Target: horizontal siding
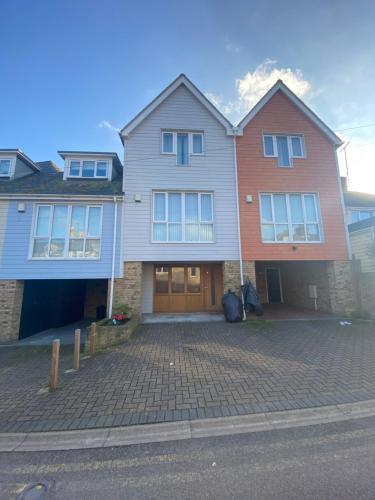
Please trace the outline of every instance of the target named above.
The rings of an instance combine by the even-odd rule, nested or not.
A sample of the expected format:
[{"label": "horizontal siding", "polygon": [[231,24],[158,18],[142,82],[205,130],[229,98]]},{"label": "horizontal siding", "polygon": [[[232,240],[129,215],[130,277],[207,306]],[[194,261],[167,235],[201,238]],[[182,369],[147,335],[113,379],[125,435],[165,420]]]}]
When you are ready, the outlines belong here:
[{"label": "horizontal siding", "polygon": [[[160,261],[183,260],[227,260],[238,259],[235,184],[233,152],[233,139],[227,136],[224,129],[185,87],[180,87],[162,103],[126,140],[125,185],[124,260]],[[215,244],[151,243],[152,217],[152,190],[203,190],[214,191]],[[187,129],[204,131],[205,156],[191,157],[191,165],[186,167],[176,166],[176,156],[161,155],[161,129]],[[134,196],[137,192],[142,195],[142,203],[134,203]]]},{"label": "horizontal siding", "polygon": [[[237,149],[241,227],[243,258],[247,260],[336,260],[348,258],[345,230],[345,225],[335,158],[332,144],[318,128],[279,91],[271,99],[245,128],[243,137],[237,138]],[[319,192],[324,238],[324,242],[320,244],[288,243],[262,244],[260,228],[259,192]],[[306,159],[293,159],[294,168],[278,168],[276,158],[265,158],[263,154],[263,133],[296,134],[304,134],[306,150]],[[245,198],[247,194],[253,194],[253,204],[246,204]]]},{"label": "horizontal siding", "polygon": [[0,200],[0,265],[2,261],[3,246],[4,244],[6,226],[8,214],[9,203],[8,201]]},{"label": "horizontal siding", "polygon": [[361,262],[361,272],[375,272],[375,230],[371,228],[367,228],[367,229],[350,234],[351,247],[353,255],[353,258]]},{"label": "horizontal siding", "polygon": [[[111,277],[112,261],[113,233],[114,205],[110,203],[100,203],[103,207],[101,250],[101,256],[99,260],[33,260],[28,258],[32,226],[33,211],[36,203],[25,200],[26,208],[25,213],[19,213],[17,209],[18,201],[10,202],[6,227],[0,273],[0,279],[74,279],[97,278],[107,278]],[[115,269],[116,276],[120,276],[120,238],[116,251],[117,262]],[[121,204],[118,213],[118,231],[121,232]]]}]

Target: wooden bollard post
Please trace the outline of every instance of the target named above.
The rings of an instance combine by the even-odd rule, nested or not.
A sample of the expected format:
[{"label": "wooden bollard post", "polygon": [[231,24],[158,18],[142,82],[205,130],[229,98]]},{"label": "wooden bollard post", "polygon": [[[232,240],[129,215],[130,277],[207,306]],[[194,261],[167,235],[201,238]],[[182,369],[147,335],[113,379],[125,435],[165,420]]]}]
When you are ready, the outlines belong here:
[{"label": "wooden bollard post", "polygon": [[60,341],[61,340],[57,339],[52,341],[52,345],[51,366],[50,378],[50,382],[49,387],[53,390],[57,388],[58,380],[59,355],[60,347]]},{"label": "wooden bollard post", "polygon": [[92,355],[94,354],[95,348],[96,329],[96,324],[94,321],[91,325],[89,335],[89,354]]},{"label": "wooden bollard post", "polygon": [[75,370],[79,370],[80,360],[80,338],[81,332],[80,328],[75,330],[74,349],[74,354],[73,367]]}]

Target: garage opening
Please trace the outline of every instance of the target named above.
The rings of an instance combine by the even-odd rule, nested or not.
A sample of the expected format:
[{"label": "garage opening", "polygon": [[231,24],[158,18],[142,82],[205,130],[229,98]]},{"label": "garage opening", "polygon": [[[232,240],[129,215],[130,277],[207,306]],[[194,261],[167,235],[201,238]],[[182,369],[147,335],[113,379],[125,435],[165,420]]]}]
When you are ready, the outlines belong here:
[{"label": "garage opening", "polygon": [[21,339],[51,328],[58,328],[82,320],[98,320],[106,317],[107,303],[108,280],[100,279],[88,279],[86,280],[26,280],[24,284],[23,301],[21,314],[19,338]]}]

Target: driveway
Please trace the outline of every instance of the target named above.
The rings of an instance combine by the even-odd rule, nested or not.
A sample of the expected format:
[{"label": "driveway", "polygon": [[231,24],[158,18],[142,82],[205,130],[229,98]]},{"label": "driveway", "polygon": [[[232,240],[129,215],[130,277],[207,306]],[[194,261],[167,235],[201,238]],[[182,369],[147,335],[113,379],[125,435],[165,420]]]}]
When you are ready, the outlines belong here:
[{"label": "driveway", "polygon": [[50,353],[46,347],[25,347],[0,349],[0,431],[9,432],[53,430],[124,425],[222,416],[311,407],[357,401],[375,398],[375,323],[357,321],[343,327],[338,320],[280,322],[254,321],[240,324],[210,323],[148,324],[140,326],[130,341],[118,347],[82,361],[80,372],[64,372],[72,367],[71,347],[63,346],[60,371],[60,388],[53,393],[45,392],[48,381]]}]

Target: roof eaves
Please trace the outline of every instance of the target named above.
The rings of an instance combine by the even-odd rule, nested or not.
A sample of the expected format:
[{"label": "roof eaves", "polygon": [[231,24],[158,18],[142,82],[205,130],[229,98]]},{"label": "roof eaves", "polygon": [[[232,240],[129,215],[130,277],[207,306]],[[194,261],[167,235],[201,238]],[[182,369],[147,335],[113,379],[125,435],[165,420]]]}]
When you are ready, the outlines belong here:
[{"label": "roof eaves", "polygon": [[303,101],[286,86],[282,80],[278,80],[271,88],[257,103],[250,111],[240,122],[237,127],[239,130],[243,130],[247,125],[277,92],[280,91],[288,98],[331,140],[337,147],[341,146],[344,143]]},{"label": "roof eaves", "polygon": [[207,98],[184,74],[181,74],[173,81],[147,105],[132,119],[120,130],[119,134],[122,139],[127,136],[153,111],[181,85],[184,85],[208,110],[222,125],[226,130],[228,135],[233,135],[233,126],[230,122]]},{"label": "roof eaves", "polygon": [[23,151],[17,148],[3,148],[5,149],[0,149],[0,153],[9,153],[14,154],[30,167],[36,171],[40,171],[40,170],[36,163],[31,160]]}]

